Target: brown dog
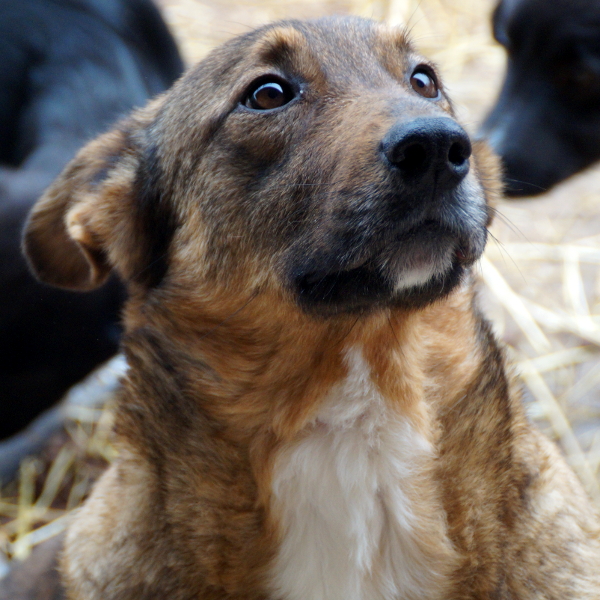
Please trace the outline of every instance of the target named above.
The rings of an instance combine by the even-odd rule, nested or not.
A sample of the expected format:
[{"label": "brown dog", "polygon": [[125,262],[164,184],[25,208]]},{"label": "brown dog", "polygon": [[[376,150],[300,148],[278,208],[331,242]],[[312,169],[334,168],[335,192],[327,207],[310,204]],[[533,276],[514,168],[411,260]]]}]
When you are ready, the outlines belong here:
[{"label": "brown dog", "polygon": [[495,161],[481,145],[474,148],[457,122],[434,68],[414,52],[403,33],[357,18],[281,23],[252,32],[217,49],[164,96],[82,150],[33,210],[24,243],[34,269],[43,280],[69,288],[92,289],[114,268],[129,286],[124,347],[130,367],[116,417],[119,458],[102,478],[69,530],[63,568],[71,600],[255,600],[596,599],[600,597],[600,527],[589,502],[554,447],[528,425],[501,350],[474,305],[470,267],[484,249],[490,200],[497,192]]}]

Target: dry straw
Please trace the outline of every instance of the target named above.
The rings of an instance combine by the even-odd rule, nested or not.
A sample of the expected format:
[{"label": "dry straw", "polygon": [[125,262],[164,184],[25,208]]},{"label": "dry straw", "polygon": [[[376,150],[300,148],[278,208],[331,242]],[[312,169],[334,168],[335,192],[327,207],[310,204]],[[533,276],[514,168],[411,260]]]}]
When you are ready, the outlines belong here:
[{"label": "dry straw", "polygon": [[[499,335],[504,339],[522,379],[528,412],[546,433],[558,441],[591,497],[600,505],[598,470],[600,463],[600,239],[600,171],[593,170],[570,181],[540,199],[502,203],[491,231],[493,238],[480,265],[482,301]],[[491,39],[489,21],[493,0],[405,0],[371,1],[273,0],[266,2],[231,0],[204,2],[193,0],[160,0],[161,5],[180,42],[188,63],[199,60],[215,45],[250,28],[275,19],[339,13],[351,13],[408,26],[419,49],[439,64],[462,121],[473,132],[493,100],[501,78],[505,54]],[[4,485],[0,494],[0,578],[7,560],[26,557],[33,546],[65,528],[70,510],[79,505],[89,489],[90,483],[114,454],[109,444],[110,411],[87,406],[84,402],[71,405],[66,439],[49,462],[42,457],[30,457],[22,463],[18,480]]]}]

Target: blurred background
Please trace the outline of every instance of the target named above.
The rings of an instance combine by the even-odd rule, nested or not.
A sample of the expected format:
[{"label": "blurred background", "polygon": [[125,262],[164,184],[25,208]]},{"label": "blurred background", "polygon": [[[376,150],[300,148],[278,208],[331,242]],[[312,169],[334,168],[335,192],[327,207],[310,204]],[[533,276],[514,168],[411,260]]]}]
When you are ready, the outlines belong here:
[{"label": "blurred background", "polygon": [[[592,499],[600,505],[600,169],[594,166],[535,199],[505,200],[499,205],[485,256],[478,266],[482,304],[512,358],[521,381],[529,414],[549,436],[559,443]],[[308,18],[332,14],[351,14],[407,26],[419,51],[438,64],[460,120],[473,134],[491,107],[501,84],[506,52],[492,38],[490,20],[495,0],[310,0],[236,1],[161,0],[157,3],[178,43],[187,66],[200,60],[216,45],[269,21],[286,18]],[[85,498],[91,484],[114,454],[110,444],[111,412],[103,403],[114,391],[114,381],[125,367],[118,359],[70,394],[61,414],[67,419],[65,428],[35,455],[21,461],[18,471],[0,486],[0,568],[28,556],[34,546],[63,530],[67,514]]]}]

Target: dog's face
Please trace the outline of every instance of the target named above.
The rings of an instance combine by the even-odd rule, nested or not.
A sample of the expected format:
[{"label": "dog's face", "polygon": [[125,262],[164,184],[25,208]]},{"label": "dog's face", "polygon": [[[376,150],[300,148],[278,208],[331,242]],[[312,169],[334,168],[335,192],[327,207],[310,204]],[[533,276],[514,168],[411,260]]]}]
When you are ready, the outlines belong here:
[{"label": "dog's face", "polygon": [[538,194],[600,159],[600,4],[594,0],[503,0],[498,4],[493,17],[494,35],[508,52],[508,66],[505,80],[497,102],[481,129],[505,164],[507,193],[514,196]]},{"label": "dog's face", "polygon": [[359,19],[335,19],[306,22],[285,22],[260,29],[218,48],[164,97],[82,151],[33,212],[24,240],[31,262],[41,277],[60,285],[83,288],[95,286],[114,267],[137,293],[172,290],[204,298],[220,290],[275,294],[307,313],[323,315],[373,310],[383,306],[420,307],[449,293],[484,249],[489,210],[481,181],[494,181],[493,165],[483,146],[477,150],[485,159],[482,167],[464,130],[458,125],[434,67],[414,53],[402,32]]}]

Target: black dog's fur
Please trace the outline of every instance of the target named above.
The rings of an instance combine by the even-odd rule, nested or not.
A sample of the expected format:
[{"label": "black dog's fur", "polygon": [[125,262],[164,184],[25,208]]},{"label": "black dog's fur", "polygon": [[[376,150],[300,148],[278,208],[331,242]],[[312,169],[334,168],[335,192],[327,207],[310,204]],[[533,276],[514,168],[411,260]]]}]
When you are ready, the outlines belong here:
[{"label": "black dog's fur", "polygon": [[493,15],[494,36],[508,51],[508,67],[505,80],[496,104],[482,127],[481,134],[487,137],[504,162],[507,193],[516,196],[539,194],[600,159],[600,3],[596,0],[501,0]]},{"label": "black dog's fur", "polygon": [[151,0],[0,0],[0,439],[10,435],[62,395],[67,388],[116,351],[118,339],[118,312],[124,295],[116,280],[91,295],[81,295],[44,286],[30,275],[20,249],[21,228],[30,207],[79,147],[136,106],[142,106],[149,97],[168,88],[184,68],[174,40]]}]

